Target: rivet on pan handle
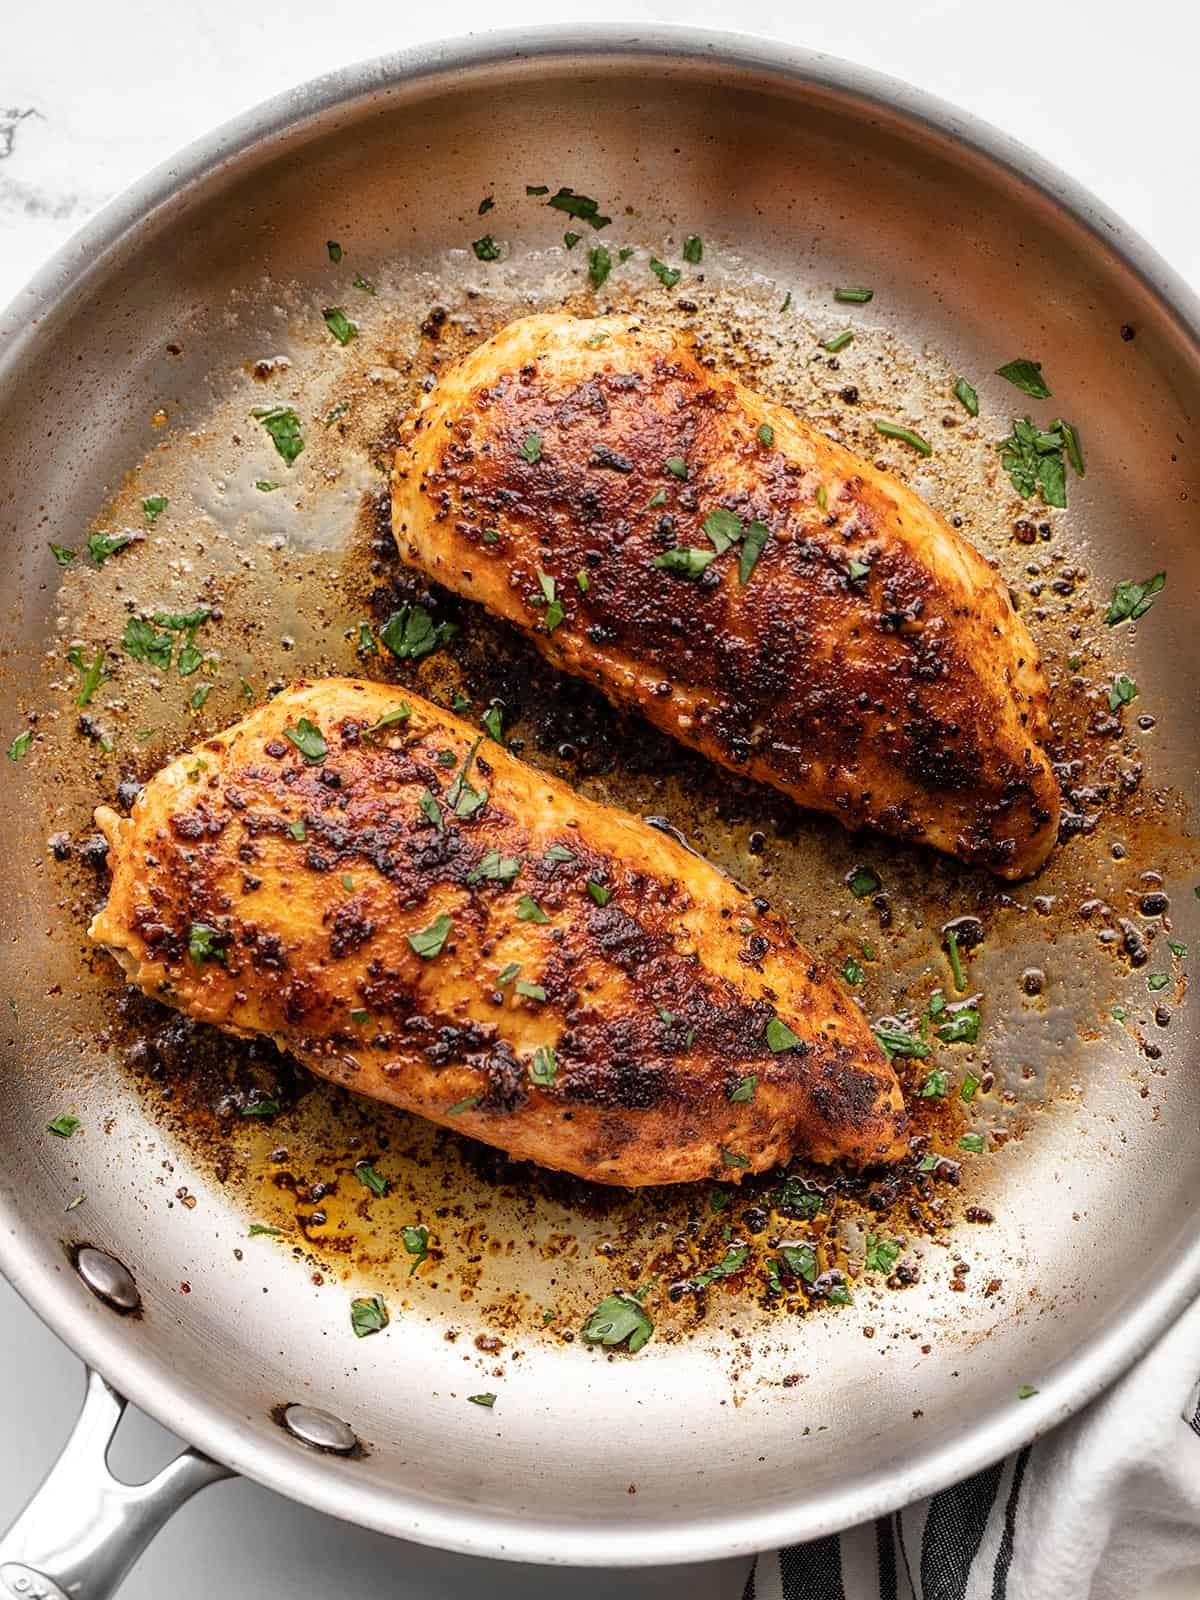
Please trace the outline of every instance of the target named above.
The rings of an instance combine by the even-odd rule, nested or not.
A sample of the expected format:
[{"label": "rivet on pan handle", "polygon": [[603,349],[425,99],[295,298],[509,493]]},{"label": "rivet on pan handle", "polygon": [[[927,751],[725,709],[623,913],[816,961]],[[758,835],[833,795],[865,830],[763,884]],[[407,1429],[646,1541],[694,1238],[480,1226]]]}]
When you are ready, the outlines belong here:
[{"label": "rivet on pan handle", "polygon": [[145,1484],[127,1485],[114,1477],[107,1466],[107,1454],[127,1402],[96,1372],[90,1370],[85,1401],[77,1423],[60,1456],[24,1511],[0,1541],[0,1600],[109,1600],[139,1555],[170,1516],[198,1490],[230,1474],[226,1468],[188,1448]]}]

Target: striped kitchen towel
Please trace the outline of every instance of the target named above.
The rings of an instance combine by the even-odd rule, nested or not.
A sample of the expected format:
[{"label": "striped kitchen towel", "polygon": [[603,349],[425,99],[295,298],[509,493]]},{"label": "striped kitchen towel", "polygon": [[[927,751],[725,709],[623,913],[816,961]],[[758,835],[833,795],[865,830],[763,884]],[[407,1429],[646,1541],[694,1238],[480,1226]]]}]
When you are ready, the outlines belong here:
[{"label": "striped kitchen towel", "polygon": [[760,1555],[747,1583],[744,1600],[1113,1600],[1200,1597],[1200,1301],[1189,1309],[1133,1371],[1079,1416],[1015,1456],[893,1515],[831,1537]]}]

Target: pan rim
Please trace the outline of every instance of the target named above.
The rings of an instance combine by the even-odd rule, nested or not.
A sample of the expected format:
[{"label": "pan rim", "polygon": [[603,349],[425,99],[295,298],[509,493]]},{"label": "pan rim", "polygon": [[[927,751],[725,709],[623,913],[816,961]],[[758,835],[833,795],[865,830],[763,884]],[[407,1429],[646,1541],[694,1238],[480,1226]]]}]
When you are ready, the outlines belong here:
[{"label": "pan rim", "polygon": [[[522,1518],[464,1502],[433,1508],[413,1492],[355,1481],[349,1465],[300,1451],[281,1431],[277,1439],[251,1432],[232,1406],[182,1396],[165,1363],[148,1364],[109,1316],[64,1316],[70,1293],[61,1261],[45,1260],[25,1237],[13,1196],[0,1193],[0,1269],[37,1314],[82,1358],[148,1414],[233,1470],[310,1507],[376,1531],[465,1554],[554,1565],[666,1565],[728,1558],[824,1535],[890,1511],[971,1475],[1063,1421],[1118,1379],[1200,1291],[1200,1237],[1192,1239],[1149,1294],[1119,1322],[1106,1325],[1031,1399],[998,1405],[961,1434],[909,1457],[901,1471],[880,1467],[852,1486],[827,1489],[763,1511],[741,1505],[699,1526],[681,1519],[644,1525]],[[665,59],[768,74],[795,87],[829,89],[957,141],[1052,204],[1143,284],[1200,360],[1200,300],[1158,254],[1093,195],[1019,142],[938,98],[871,69],[758,35],[668,25],[589,24],[513,29],[421,45],[346,67],[273,97],[195,141],[116,197],[54,254],[0,316],[0,383],[12,376],[35,341],[46,337],[122,245],[134,245],[155,218],[187,203],[189,191],[243,153],[398,84],[432,85],[448,74],[520,63],[646,64]]]}]

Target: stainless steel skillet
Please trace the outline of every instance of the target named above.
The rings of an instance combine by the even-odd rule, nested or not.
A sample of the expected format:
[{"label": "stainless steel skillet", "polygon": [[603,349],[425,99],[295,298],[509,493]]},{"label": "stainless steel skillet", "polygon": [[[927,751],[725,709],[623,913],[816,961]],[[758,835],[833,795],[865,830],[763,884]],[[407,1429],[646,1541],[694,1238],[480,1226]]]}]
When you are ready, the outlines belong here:
[{"label": "stainless steel skillet", "polygon": [[[985,1242],[964,1227],[903,1297],[862,1298],[851,1314],[759,1325],[753,1306],[731,1306],[698,1333],[607,1362],[523,1324],[511,1333],[500,1401],[492,1413],[462,1402],[487,1384],[471,1341],[493,1326],[485,1304],[416,1291],[385,1336],[356,1344],[347,1336],[347,1286],[282,1251],[249,1253],[247,1199],[172,1134],[116,1060],[103,998],[116,979],[83,971],[78,910],[46,854],[56,803],[12,769],[3,837],[5,994],[13,1002],[0,1075],[0,1266],[26,1299],[105,1379],[217,1461],[321,1509],[392,1534],[474,1553],[562,1563],[663,1563],[729,1555],[846,1526],[965,1475],[1069,1414],[1113,1379],[1200,1288],[1193,1177],[1200,1148],[1195,1026],[1184,1004],[1154,1039],[1154,1072],[1123,1031],[1080,1042],[1067,993],[1113,976],[1064,931],[1038,958],[1062,999],[1009,1030],[1010,1054],[1037,1070],[1052,1056],[1075,1092],[972,1174],[972,1197],[997,1216]],[[414,52],[331,76],[223,129],[112,206],[47,268],[0,322],[0,519],[6,546],[6,704],[73,719],[46,659],[62,604],[45,542],[74,543],[125,472],[169,430],[206,436],[248,357],[274,354],[304,296],[325,294],[325,240],[347,241],[372,275],[461,290],[477,233],[524,239],[553,289],[562,217],[518,210],[527,181],[610,197],[642,249],[700,227],[750,308],[841,281],[872,283],[880,335],[981,374],[1015,353],[1052,356],[1064,404],[1086,433],[1090,469],[1067,530],[1095,592],[1166,567],[1171,587],[1136,640],[1139,695],[1160,711],[1145,757],[1154,788],[1196,798],[1196,418],[1200,377],[1196,301],[1121,224],[1026,152],[945,107],[857,69],[754,41],[671,30],[630,36],[598,29],[508,36]],[[191,1465],[116,1516],[121,1497],[85,1489],[80,1443],[53,1493],[0,1549],[0,1577],[19,1595],[17,1560],[86,1597],[107,1592],[161,1514],[220,1469]],[[951,1288],[953,1252],[1004,1279],[1001,1303]],[[1171,881],[1178,940],[1197,934],[1190,881]],[[221,530],[227,484],[206,460],[206,528]],[[46,1121],[70,1102],[85,1125],[68,1143],[46,1139]],[[93,1454],[112,1401],[98,1379],[88,1420]],[[570,1219],[582,1254],[603,1243],[604,1220]],[[996,955],[995,979],[1030,960],[1024,937]],[[325,499],[298,535],[329,543]],[[320,1409],[329,1420],[285,1426],[295,1403]],[[82,1245],[125,1263],[134,1283],[104,1281],[114,1271]],[[523,293],[518,261],[503,289],[515,306]],[[1064,896],[1080,887],[1070,876],[1037,885]]]}]

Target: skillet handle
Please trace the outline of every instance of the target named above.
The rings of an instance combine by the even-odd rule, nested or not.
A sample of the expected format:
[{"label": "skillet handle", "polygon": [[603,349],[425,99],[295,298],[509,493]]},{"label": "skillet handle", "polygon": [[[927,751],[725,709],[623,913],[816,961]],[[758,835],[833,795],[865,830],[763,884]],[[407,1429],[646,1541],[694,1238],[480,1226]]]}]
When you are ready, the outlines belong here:
[{"label": "skillet handle", "polygon": [[230,1474],[227,1468],[188,1448],[145,1484],[127,1485],[111,1475],[106,1457],[127,1402],[95,1370],[89,1370],[84,1406],[63,1451],[23,1512],[0,1541],[0,1600],[109,1600],[146,1546],[172,1514],[198,1490]]}]

